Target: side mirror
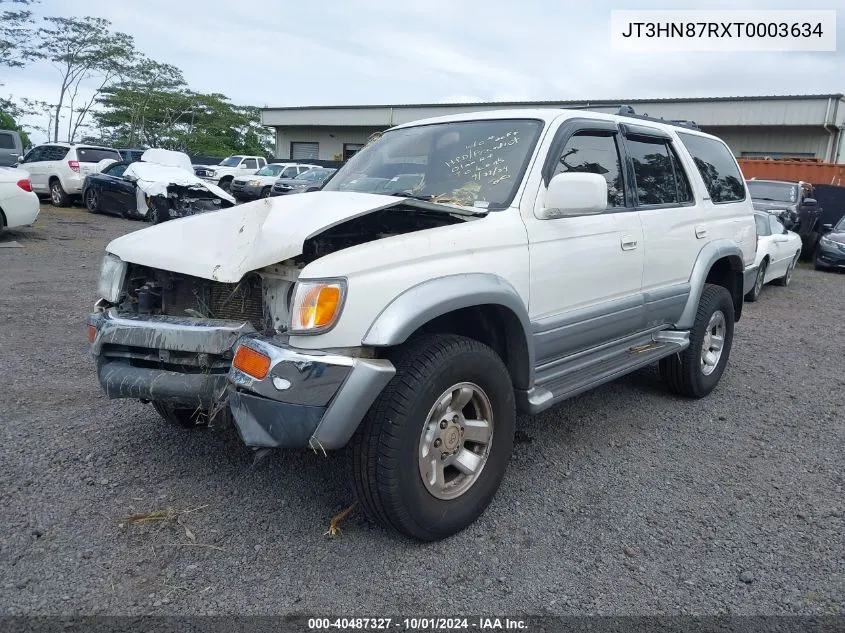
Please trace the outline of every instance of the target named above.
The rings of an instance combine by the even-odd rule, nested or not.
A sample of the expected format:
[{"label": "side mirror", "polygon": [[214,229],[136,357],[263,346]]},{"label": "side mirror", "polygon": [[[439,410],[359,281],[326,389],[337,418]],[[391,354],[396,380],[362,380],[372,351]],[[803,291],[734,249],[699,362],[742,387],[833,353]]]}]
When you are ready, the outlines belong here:
[{"label": "side mirror", "polygon": [[539,213],[540,219],[547,219],[598,214],[607,209],[608,191],[607,183],[604,177],[598,174],[577,172],[555,174],[549,183],[543,208]]},{"label": "side mirror", "polygon": [[805,198],[803,202],[804,205],[813,207],[818,206],[818,203],[816,199],[810,198]]},{"label": "side mirror", "polygon": [[831,232],[833,229],[833,225],[831,224],[823,224],[822,227],[822,232],[825,233]]}]

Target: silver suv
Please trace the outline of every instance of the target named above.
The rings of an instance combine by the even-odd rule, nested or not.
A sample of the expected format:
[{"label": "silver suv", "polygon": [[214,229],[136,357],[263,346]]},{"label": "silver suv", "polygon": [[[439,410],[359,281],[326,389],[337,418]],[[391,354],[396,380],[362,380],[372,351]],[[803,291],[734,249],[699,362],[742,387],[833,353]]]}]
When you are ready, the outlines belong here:
[{"label": "silver suv", "polygon": [[71,197],[81,195],[85,178],[89,174],[98,172],[97,164],[104,159],[111,159],[117,162],[122,161],[121,155],[116,149],[84,144],[73,144],[56,142],[39,145],[28,152],[21,161],[20,165],[30,173],[33,191],[39,195],[49,194],[53,205],[61,207],[69,206]]}]

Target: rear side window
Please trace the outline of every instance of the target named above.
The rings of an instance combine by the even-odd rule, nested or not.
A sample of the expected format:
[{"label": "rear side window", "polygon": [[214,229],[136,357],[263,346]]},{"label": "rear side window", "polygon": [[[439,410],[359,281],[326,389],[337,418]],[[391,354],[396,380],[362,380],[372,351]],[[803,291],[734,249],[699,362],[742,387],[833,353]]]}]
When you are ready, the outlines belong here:
[{"label": "rear side window", "polygon": [[757,234],[760,236],[767,236],[771,234],[769,224],[766,218],[756,213],[754,217],[755,219]]},{"label": "rear side window", "polygon": [[39,161],[59,161],[64,159],[69,151],[67,147],[52,145],[48,145],[42,147],[42,152],[38,157],[32,160]]},{"label": "rear side window", "polygon": [[744,181],[735,159],[725,144],[720,141],[710,138],[684,133],[677,134],[691,155],[698,170],[707,188],[713,203],[726,203],[740,201],[746,199]]},{"label": "rear side window", "polygon": [[784,234],[786,230],[780,219],[773,215],[770,215],[769,220],[771,231],[773,235]]},{"label": "rear side window", "polygon": [[639,205],[651,205],[682,204],[692,202],[692,194],[688,179],[674,150],[664,138],[646,139],[639,137],[635,139],[629,138],[625,144],[631,159],[635,176],[635,184]]},{"label": "rear side window", "polygon": [[11,133],[0,132],[0,149],[16,149],[14,138]]},{"label": "rear side window", "polygon": [[250,169],[257,169],[258,165],[256,159],[252,159],[248,158],[243,161],[242,167]]},{"label": "rear side window", "polygon": [[77,150],[77,159],[79,162],[92,163],[97,163],[104,159],[111,159],[121,162],[123,159],[119,152],[115,150],[87,147],[79,147]]}]

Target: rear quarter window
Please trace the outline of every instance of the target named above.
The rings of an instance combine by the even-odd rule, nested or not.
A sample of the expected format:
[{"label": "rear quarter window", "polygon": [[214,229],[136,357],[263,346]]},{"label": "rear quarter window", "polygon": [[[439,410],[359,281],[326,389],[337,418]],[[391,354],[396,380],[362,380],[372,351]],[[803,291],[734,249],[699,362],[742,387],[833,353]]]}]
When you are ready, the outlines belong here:
[{"label": "rear quarter window", "polygon": [[79,162],[92,163],[97,163],[104,159],[112,159],[121,162],[123,159],[119,152],[115,150],[87,147],[79,147],[77,150],[77,159]]},{"label": "rear quarter window", "polygon": [[15,139],[11,133],[4,132],[0,132],[0,149],[16,149]]},{"label": "rear quarter window", "polygon": [[713,203],[726,203],[742,201],[746,199],[744,179],[733,155],[725,144],[718,140],[712,138],[679,132],[678,136],[691,156],[705,184]]}]

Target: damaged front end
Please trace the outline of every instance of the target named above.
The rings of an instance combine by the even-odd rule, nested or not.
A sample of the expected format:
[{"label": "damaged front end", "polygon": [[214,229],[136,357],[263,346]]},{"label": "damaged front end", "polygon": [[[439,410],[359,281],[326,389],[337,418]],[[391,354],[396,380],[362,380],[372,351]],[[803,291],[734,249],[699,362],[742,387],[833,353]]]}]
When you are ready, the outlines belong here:
[{"label": "damaged front end", "polygon": [[[299,280],[303,269],[316,259],[360,244],[477,219],[474,214],[457,214],[417,202],[374,196],[368,202],[389,202],[367,212],[360,210],[315,232],[309,225],[318,219],[304,213],[298,227],[292,207],[306,202],[282,202],[289,215],[280,216],[277,230],[273,213],[277,199],[242,205],[221,214],[204,215],[172,225],[152,227],[126,236],[109,245],[99,287],[101,299],[88,319],[88,333],[100,383],[109,398],[133,398],[163,407],[192,408],[206,412],[229,409],[245,444],[252,447],[311,447],[317,450],[337,449],[346,444],[369,407],[396,371],[392,364],[367,347],[309,350],[292,348],[289,335],[298,290],[315,282]],[[323,200],[339,199],[359,201],[359,194],[331,194]],[[258,364],[240,363],[237,356],[250,355]],[[274,252],[284,261],[267,265]],[[182,250],[174,250],[178,238]]]}]

